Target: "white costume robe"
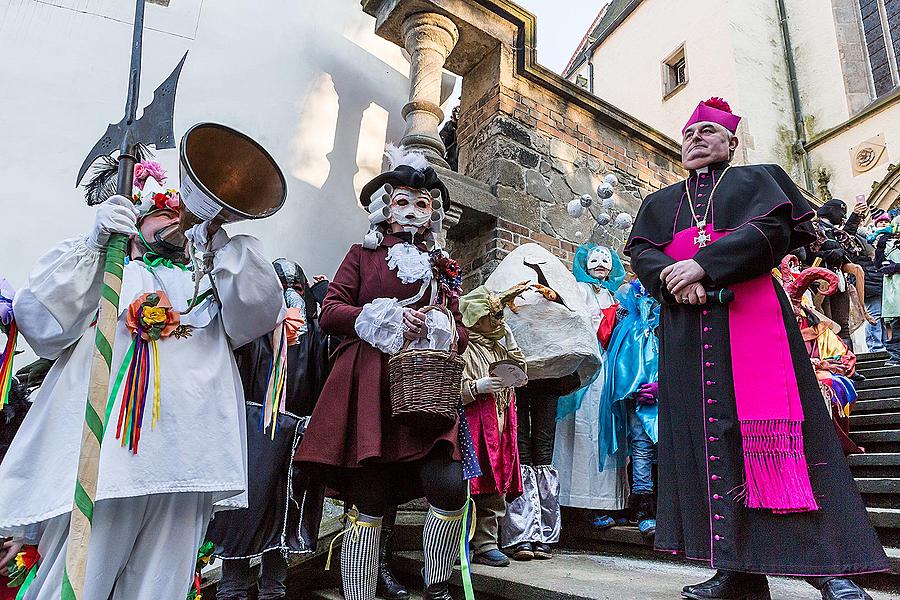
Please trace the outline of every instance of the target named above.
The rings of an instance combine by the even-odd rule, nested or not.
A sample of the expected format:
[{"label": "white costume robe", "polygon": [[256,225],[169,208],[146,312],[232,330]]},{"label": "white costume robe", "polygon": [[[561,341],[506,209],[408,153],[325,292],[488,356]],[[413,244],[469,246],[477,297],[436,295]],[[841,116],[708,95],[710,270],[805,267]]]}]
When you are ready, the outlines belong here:
[{"label": "white costume robe", "polygon": [[[187,591],[199,542],[215,504],[246,507],[244,492],[247,481],[245,415],[242,387],[232,350],[275,328],[284,314],[283,290],[270,262],[262,253],[257,239],[247,236],[235,236],[214,255],[215,294],[210,294],[180,321],[193,329],[187,338],[166,337],[158,342],[162,417],[152,429],[149,405],[144,415],[138,454],[132,454],[115,436],[122,391],[112,408],[101,451],[94,529],[102,536],[136,536],[132,555],[158,569],[168,569],[181,597]],[[42,258],[30,276],[28,285],[17,293],[13,306],[21,333],[38,355],[56,360],[0,467],[0,535],[21,536],[39,522],[49,531],[67,519],[72,505],[94,340],[94,322],[99,301],[104,255],[79,238],[65,241]],[[111,386],[133,338],[124,321],[129,304],[143,293],[164,290],[176,311],[185,310],[193,292],[192,272],[160,266],[148,270],[141,260],[125,264],[112,366]],[[105,585],[115,586],[115,598],[168,598],[161,590],[140,589],[140,580],[124,578],[124,572],[148,567],[128,563],[128,557],[111,556],[122,548],[92,543],[87,578],[118,568],[124,580],[107,577]],[[59,596],[59,579],[51,575],[41,591],[30,589],[28,599]],[[47,554],[38,577],[46,579],[54,563],[50,556],[64,560],[64,547],[42,548]],[[160,534],[152,523],[144,533],[140,527],[149,515],[175,529],[184,528],[182,535]],[[165,501],[165,496],[151,496],[151,506],[138,507],[142,496],[181,493],[180,500]],[[122,526],[102,522],[105,515],[112,515]],[[104,600],[113,588],[95,590]],[[157,543],[154,551],[140,546]],[[66,537],[57,531],[60,545]],[[152,404],[152,389],[146,401]]]},{"label": "white costume robe", "polygon": [[[599,471],[598,423],[599,419],[599,405],[603,388],[606,353],[601,350],[603,363],[596,378],[585,395],[580,409],[557,422],[553,463],[559,472],[560,486],[559,502],[563,506],[588,509],[611,510],[620,510],[624,508],[628,492],[627,474],[624,468],[616,469],[608,465],[604,471]],[[596,332],[604,316],[602,310],[614,304],[614,296],[606,289],[602,287],[598,293],[590,283],[578,282],[591,316],[591,322]]]}]

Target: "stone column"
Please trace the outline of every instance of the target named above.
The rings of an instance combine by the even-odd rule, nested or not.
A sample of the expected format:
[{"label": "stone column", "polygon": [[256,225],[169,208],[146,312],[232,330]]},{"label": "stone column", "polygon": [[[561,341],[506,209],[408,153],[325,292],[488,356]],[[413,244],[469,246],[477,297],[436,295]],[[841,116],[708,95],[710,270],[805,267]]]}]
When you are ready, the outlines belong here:
[{"label": "stone column", "polygon": [[410,88],[409,103],[403,107],[402,113],[407,125],[401,144],[423,151],[430,162],[447,167],[444,157],[445,148],[439,136],[438,127],[445,117],[439,105],[443,65],[459,38],[459,30],[450,18],[438,13],[419,12],[409,16],[403,21],[402,34],[405,47],[410,56]]}]

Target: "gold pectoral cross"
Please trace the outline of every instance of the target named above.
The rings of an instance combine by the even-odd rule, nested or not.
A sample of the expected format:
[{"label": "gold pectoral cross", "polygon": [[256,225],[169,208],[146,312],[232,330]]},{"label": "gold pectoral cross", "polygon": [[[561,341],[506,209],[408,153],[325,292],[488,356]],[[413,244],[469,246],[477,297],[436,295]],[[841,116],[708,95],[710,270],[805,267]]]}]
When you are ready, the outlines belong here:
[{"label": "gold pectoral cross", "polygon": [[698,232],[697,236],[693,239],[694,243],[700,248],[706,247],[711,240],[710,235],[706,231],[706,224],[705,220],[697,221],[697,226]]}]

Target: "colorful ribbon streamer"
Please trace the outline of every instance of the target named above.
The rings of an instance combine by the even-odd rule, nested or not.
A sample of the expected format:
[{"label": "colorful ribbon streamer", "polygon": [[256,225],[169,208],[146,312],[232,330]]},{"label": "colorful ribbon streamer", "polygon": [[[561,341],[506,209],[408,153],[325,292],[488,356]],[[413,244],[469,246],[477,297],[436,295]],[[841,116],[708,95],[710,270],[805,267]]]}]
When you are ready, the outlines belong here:
[{"label": "colorful ribbon streamer", "polygon": [[17,337],[18,333],[15,320],[12,320],[8,327],[6,344],[2,354],[0,354],[0,410],[2,410],[8,401],[12,385],[13,366]]},{"label": "colorful ribbon streamer", "polygon": [[469,545],[470,541],[474,535],[475,515],[475,505],[471,495],[471,487],[469,482],[467,482],[467,493],[466,514],[460,536],[460,565],[461,577],[465,598],[467,600],[475,600],[471,576],[471,567],[469,559],[470,546]]},{"label": "colorful ribbon streamer", "polygon": [[267,380],[267,387],[263,409],[260,418],[260,431],[266,432],[271,425],[271,438],[274,439],[277,428],[277,417],[280,412],[285,412],[285,399],[286,389],[285,385],[287,366],[287,348],[288,348],[286,327],[283,322],[272,334],[273,359],[269,369]]},{"label": "colorful ribbon streamer", "polygon": [[151,413],[151,429],[155,428],[156,423],[161,417],[160,382],[160,371],[158,345],[156,340],[143,340],[140,325],[126,354],[107,402],[105,423],[109,423],[109,415],[124,380],[124,387],[116,431],[116,439],[120,439],[123,447],[127,445],[133,454],[138,454],[139,444],[148,392],[150,388],[151,360],[153,378],[152,382],[153,394]]}]

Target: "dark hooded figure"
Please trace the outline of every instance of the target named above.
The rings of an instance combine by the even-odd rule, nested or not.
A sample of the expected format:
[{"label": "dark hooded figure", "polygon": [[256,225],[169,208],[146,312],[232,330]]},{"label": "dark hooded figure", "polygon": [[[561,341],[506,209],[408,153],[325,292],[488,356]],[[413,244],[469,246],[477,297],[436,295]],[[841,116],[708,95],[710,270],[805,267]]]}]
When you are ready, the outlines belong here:
[{"label": "dark hooded figure", "polygon": [[319,328],[317,292],[322,297],[328,282],[320,279],[311,287],[300,265],[287,259],[279,259],[272,263],[283,287],[288,313],[283,324],[287,344],[284,389],[284,409],[270,426],[265,426],[263,417],[267,396],[271,395],[270,376],[273,366],[273,342],[278,345],[282,327],[237,349],[235,355],[247,404],[248,496],[249,508],[220,512],[210,524],[207,538],[216,543],[216,556],[223,559],[222,577],[217,589],[218,600],[246,600],[252,583],[250,575],[250,557],[261,556],[257,585],[259,600],[285,598],[288,555],[315,551],[324,494],[322,486],[310,482],[305,471],[292,465],[292,456],[302,437],[328,372],[328,341]]},{"label": "dark hooded figure", "polygon": [[854,262],[852,257],[867,254],[861,243],[856,237],[856,232],[859,227],[862,216],[861,211],[855,210],[846,218],[846,204],[840,199],[831,199],[816,210],[816,218],[813,223],[817,239],[807,246],[806,259],[810,264],[817,258],[821,259],[821,265],[836,273],[843,281],[838,292],[826,298],[822,307],[825,314],[839,325],[840,329],[838,334],[847,346],[852,349],[852,343],[849,323],[851,302],[850,294],[855,292],[853,281],[847,281],[844,272],[846,266]]},{"label": "dark hooded figure", "polygon": [[[888,569],[889,563],[869,519],[833,428],[790,303],[770,272],[790,250],[813,242],[812,210],[789,176],[777,165],[730,166],[739,119],[720,98],[701,103],[683,131],[682,161],[690,177],[648,196],[638,212],[626,249],[641,283],[661,302],[659,385],[659,485],[656,548],[706,562],[718,572],[708,581],[683,588],[683,597],[698,600],[769,600],[767,574],[806,576],[826,600],[862,600],[869,597],[847,576]],[[708,290],[728,288],[735,294],[732,303],[713,302]]]}]

